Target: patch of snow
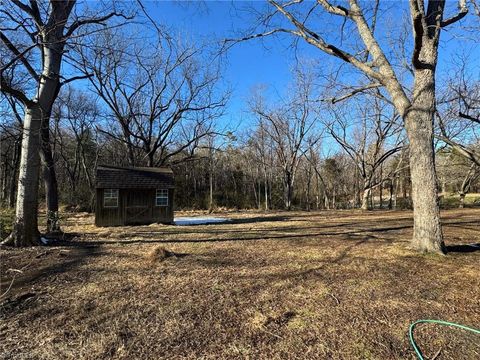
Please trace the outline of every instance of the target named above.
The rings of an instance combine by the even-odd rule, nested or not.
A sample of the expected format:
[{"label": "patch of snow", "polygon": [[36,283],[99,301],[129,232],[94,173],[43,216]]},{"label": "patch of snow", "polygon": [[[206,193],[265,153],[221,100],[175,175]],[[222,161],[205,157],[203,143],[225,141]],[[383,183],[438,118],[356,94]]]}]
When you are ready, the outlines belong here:
[{"label": "patch of snow", "polygon": [[44,237],[40,237],[40,241],[45,245],[47,245],[49,241],[50,240]]},{"label": "patch of snow", "polygon": [[191,225],[202,225],[207,224],[222,223],[226,222],[231,221],[230,219],[217,217],[178,217],[174,219],[175,226],[176,225],[184,226]]}]

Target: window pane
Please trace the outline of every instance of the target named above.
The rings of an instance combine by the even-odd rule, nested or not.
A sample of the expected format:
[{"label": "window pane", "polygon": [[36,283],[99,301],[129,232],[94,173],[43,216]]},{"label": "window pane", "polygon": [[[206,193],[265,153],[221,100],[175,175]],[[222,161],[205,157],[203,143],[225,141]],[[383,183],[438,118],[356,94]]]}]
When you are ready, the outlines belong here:
[{"label": "window pane", "polygon": [[168,206],[168,190],[166,189],[157,189],[156,194],[156,206]]},{"label": "window pane", "polygon": [[104,189],[104,207],[118,207],[118,189]]}]

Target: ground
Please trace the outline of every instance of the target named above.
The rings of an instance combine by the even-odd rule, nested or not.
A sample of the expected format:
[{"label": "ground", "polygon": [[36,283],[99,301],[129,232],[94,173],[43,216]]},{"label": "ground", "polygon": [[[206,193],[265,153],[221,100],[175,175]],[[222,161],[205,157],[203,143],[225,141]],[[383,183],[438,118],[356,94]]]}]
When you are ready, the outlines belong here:
[{"label": "ground", "polygon": [[[442,213],[446,242],[451,252],[446,257],[418,254],[407,247],[412,231],[412,212],[403,211],[364,212],[352,211],[256,213],[223,214],[234,219],[230,223],[179,227],[163,225],[133,227],[95,228],[91,214],[73,214],[62,228],[72,236],[63,246],[1,250],[1,292],[0,357],[7,359],[348,359],[415,359],[408,338],[408,326],[414,320],[426,318],[446,320],[480,328],[480,251],[464,244],[480,243],[480,209],[446,210]],[[419,325],[415,333],[418,344],[428,359],[480,359],[480,336],[456,329],[432,325]],[[173,255],[163,260],[153,256],[161,245]]]}]

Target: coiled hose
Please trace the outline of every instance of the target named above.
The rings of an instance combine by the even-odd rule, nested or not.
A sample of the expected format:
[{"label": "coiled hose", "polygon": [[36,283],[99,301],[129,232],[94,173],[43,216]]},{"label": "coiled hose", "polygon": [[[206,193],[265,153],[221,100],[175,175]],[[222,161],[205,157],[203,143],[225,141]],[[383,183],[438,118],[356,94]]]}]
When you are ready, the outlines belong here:
[{"label": "coiled hose", "polygon": [[478,334],[480,334],[480,329],[477,329],[469,327],[459,324],[440,320],[436,320],[426,319],[424,320],[418,320],[411,324],[409,330],[409,336],[410,342],[415,351],[417,356],[419,360],[424,360],[422,353],[415,342],[413,334],[414,327],[418,324],[423,323],[433,323],[443,325],[456,327],[464,330],[472,332]]}]

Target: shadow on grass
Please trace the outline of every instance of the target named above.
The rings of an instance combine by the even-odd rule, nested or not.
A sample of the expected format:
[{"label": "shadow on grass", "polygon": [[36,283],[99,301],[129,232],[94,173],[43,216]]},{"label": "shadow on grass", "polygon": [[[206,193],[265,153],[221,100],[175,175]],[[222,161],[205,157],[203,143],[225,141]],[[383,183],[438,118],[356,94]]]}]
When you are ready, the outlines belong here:
[{"label": "shadow on grass", "polygon": [[263,216],[244,218],[239,218],[235,219],[235,218],[229,220],[228,224],[245,224],[254,223],[269,222],[286,221],[290,220],[290,217],[284,216],[274,215],[276,216]]},{"label": "shadow on grass", "polygon": [[446,246],[447,253],[470,253],[480,251],[480,243],[475,243],[477,244],[470,244],[454,245],[450,245]]}]

